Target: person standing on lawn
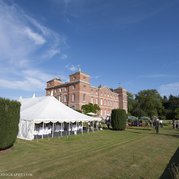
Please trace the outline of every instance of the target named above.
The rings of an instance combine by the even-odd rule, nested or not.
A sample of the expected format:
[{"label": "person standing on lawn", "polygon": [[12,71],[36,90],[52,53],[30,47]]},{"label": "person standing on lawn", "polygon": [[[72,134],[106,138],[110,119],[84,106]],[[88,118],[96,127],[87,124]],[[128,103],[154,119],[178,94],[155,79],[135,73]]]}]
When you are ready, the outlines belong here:
[{"label": "person standing on lawn", "polygon": [[155,126],[156,134],[160,133],[159,132],[159,128],[160,124],[159,119],[156,119],[155,124]]}]

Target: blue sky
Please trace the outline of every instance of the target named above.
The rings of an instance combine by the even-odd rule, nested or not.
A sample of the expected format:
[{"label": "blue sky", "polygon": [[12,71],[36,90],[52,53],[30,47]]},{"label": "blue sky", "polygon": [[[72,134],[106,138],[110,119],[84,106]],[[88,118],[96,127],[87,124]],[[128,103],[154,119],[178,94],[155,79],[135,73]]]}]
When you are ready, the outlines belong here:
[{"label": "blue sky", "polygon": [[25,97],[31,97],[35,92],[37,96],[45,95],[45,91],[46,81],[59,76],[63,81],[68,81],[68,75],[77,71],[79,65],[83,71],[91,75],[91,83],[96,86],[101,85],[116,88],[120,85],[134,94],[144,89],[157,89],[161,95],[179,95],[179,10],[179,0],[77,0],[0,0],[0,96],[8,98],[15,99],[20,96]]}]

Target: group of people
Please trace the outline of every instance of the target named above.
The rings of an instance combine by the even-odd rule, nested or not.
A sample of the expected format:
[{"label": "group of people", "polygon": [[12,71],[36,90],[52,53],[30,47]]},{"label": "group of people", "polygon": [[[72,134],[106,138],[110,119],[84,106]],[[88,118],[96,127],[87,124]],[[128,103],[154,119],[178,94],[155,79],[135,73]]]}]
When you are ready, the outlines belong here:
[{"label": "group of people", "polygon": [[[153,126],[155,129],[156,130],[156,134],[160,133],[159,132],[159,128],[163,128],[163,121],[157,118],[156,118],[152,121],[151,119],[150,122],[150,126]],[[111,124],[111,120],[109,116],[105,119],[105,122],[109,130]],[[176,128],[179,128],[179,120],[176,121],[178,122],[174,121],[173,122],[173,127],[175,123],[176,124]]]}]

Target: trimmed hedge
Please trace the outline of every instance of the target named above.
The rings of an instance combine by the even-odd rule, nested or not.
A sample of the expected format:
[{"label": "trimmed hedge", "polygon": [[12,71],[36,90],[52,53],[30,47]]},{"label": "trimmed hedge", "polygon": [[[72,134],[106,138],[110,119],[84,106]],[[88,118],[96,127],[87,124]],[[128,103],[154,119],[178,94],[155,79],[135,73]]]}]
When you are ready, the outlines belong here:
[{"label": "trimmed hedge", "polygon": [[21,104],[19,102],[15,101],[7,100],[9,99],[0,98],[0,150],[3,150],[9,148],[13,145],[16,140],[18,132],[18,127],[20,116],[20,106]]},{"label": "trimmed hedge", "polygon": [[113,130],[125,130],[126,126],[127,116],[126,111],[122,109],[114,109],[112,110],[111,119],[111,123]]}]

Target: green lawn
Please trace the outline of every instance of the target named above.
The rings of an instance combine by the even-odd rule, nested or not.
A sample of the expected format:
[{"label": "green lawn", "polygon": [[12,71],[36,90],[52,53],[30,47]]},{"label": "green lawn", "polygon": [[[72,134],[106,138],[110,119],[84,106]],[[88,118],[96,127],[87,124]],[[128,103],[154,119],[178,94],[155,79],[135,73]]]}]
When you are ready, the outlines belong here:
[{"label": "green lawn", "polygon": [[0,173],[29,173],[33,175],[31,178],[88,178],[150,178],[152,179],[159,178],[163,172],[169,161],[175,152],[179,144],[179,131],[170,129],[161,129],[160,134],[156,135],[154,129],[132,128],[125,131],[119,131],[105,130],[92,133],[81,135],[59,138],[38,140],[32,141],[17,140],[13,148],[5,152],[0,152]]}]

